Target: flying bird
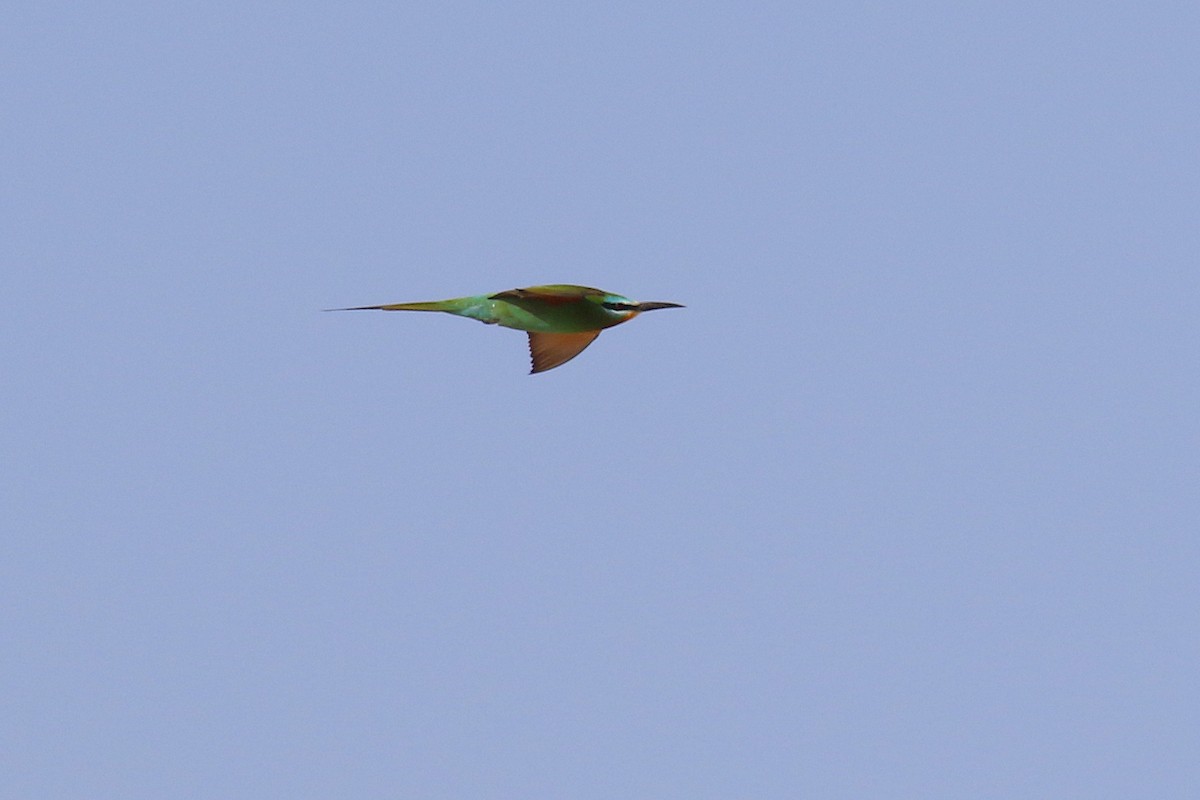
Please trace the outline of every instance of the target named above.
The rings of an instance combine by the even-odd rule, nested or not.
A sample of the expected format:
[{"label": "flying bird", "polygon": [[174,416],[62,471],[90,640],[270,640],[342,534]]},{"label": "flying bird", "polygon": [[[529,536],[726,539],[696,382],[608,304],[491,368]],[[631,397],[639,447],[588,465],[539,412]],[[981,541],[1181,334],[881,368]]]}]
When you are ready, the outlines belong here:
[{"label": "flying bird", "polygon": [[572,285],[546,285],[503,291],[495,294],[471,296],[438,301],[402,303],[335,309],[330,311],[380,310],[391,311],[432,311],[448,313],[527,332],[532,364],[531,374],[543,372],[566,363],[581,352],[597,338],[601,331],[627,321],[646,311],[684,306],[668,302],[639,302],[594,288]]}]

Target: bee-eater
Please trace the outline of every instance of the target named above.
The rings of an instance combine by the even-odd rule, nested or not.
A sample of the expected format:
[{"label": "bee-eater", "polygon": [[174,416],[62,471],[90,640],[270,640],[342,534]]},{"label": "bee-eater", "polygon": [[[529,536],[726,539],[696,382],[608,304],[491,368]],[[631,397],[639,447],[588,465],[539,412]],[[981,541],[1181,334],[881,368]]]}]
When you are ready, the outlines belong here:
[{"label": "bee-eater", "polygon": [[572,285],[546,285],[503,291],[495,294],[464,297],[439,301],[400,303],[329,310],[435,311],[448,313],[527,332],[532,363],[531,374],[545,371],[561,365],[573,358],[594,341],[602,330],[630,320],[642,312],[657,309],[683,307],[679,304],[666,302],[639,302],[594,288]]}]

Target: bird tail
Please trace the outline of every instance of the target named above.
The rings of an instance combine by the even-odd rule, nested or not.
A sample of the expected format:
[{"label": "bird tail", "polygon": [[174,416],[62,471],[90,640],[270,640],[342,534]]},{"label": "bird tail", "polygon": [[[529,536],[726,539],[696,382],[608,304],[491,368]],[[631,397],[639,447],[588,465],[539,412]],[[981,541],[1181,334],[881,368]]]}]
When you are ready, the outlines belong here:
[{"label": "bird tail", "polygon": [[356,307],[327,309],[327,311],[379,310],[392,311],[400,310],[413,311],[443,311],[452,313],[458,311],[459,307],[453,299],[446,301],[437,301],[401,303]]}]

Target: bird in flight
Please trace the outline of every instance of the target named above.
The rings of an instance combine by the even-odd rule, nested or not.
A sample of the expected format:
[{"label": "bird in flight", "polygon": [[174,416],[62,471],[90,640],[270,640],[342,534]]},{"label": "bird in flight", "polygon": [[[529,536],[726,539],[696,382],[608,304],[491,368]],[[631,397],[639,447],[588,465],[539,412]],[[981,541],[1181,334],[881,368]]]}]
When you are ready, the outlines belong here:
[{"label": "bird in flight", "polygon": [[542,372],[564,364],[581,352],[596,339],[602,330],[625,322],[646,311],[684,306],[668,302],[639,302],[594,288],[572,285],[544,285],[504,291],[495,294],[471,296],[438,301],[402,303],[335,309],[330,311],[384,310],[389,311],[432,311],[448,313],[527,332],[532,363],[531,374]]}]

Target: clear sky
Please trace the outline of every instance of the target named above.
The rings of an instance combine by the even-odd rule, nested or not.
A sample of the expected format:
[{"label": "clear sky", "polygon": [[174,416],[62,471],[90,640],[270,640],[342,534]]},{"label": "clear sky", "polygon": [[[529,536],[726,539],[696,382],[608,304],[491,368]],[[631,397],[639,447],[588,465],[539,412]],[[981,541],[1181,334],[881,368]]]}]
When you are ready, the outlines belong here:
[{"label": "clear sky", "polygon": [[[1200,369],[1200,12],[1194,2],[654,3],[146,3],[16,2],[0,24],[0,257],[3,261],[0,618],[0,795],[16,798],[945,798],[1200,797]],[[322,307],[447,298],[542,283],[583,283],[641,299],[686,303],[609,331],[570,365],[531,377],[523,334],[438,314],[320,314]]]}]

